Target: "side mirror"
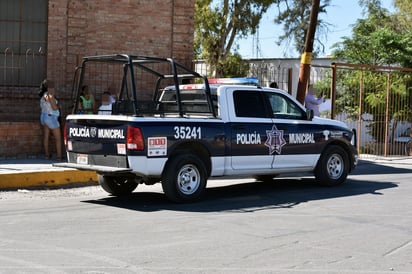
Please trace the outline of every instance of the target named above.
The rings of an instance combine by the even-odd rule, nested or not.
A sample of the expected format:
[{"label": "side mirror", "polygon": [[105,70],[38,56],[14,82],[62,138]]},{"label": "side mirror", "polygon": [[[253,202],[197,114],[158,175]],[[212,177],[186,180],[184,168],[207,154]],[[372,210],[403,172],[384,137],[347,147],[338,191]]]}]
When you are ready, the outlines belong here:
[{"label": "side mirror", "polygon": [[308,109],[307,108],[306,113],[307,120],[311,120],[310,121],[313,119],[314,115],[314,111],[312,109]]}]

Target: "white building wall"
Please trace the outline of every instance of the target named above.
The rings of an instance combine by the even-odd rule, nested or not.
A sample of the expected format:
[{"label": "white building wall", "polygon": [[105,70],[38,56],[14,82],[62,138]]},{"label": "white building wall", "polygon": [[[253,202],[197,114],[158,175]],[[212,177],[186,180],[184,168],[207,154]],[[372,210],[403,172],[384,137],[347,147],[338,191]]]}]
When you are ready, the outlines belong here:
[{"label": "white building wall", "polygon": [[[245,59],[245,61],[249,63],[251,68],[260,69],[259,73],[257,73],[252,69],[246,77],[258,77],[260,85],[268,87],[271,82],[276,81],[280,88],[288,91],[287,72],[290,68],[292,71],[291,85],[292,87],[291,92],[293,96],[296,96],[299,77],[300,65],[300,58],[269,58],[265,59]],[[333,62],[331,58],[316,58],[312,60],[311,75],[311,83],[316,79],[322,79],[324,76],[325,68],[321,69],[313,66],[330,67]],[[194,61],[195,69],[198,73],[206,75],[208,74],[208,69],[203,61]]]}]

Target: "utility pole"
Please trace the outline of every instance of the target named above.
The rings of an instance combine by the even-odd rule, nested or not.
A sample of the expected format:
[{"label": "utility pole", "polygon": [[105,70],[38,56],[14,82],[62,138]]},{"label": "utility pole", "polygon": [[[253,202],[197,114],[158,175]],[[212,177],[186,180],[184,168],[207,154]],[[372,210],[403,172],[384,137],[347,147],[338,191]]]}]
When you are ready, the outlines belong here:
[{"label": "utility pole", "polygon": [[305,43],[305,47],[304,52],[301,57],[301,62],[300,66],[299,79],[297,91],[297,100],[303,104],[305,97],[306,93],[306,89],[310,76],[310,65],[312,60],[313,48],[314,39],[316,30],[318,14],[319,12],[320,0],[312,0],[312,10],[311,8],[309,27],[307,31]]}]

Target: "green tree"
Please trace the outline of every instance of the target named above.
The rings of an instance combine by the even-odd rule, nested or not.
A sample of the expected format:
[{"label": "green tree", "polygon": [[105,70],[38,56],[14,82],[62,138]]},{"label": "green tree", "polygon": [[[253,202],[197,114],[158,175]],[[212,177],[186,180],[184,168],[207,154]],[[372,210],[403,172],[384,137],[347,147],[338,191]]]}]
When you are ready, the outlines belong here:
[{"label": "green tree", "polygon": [[397,9],[397,11],[395,14],[397,22],[406,29],[408,29],[412,28],[412,2],[409,0],[394,0],[394,5]]},{"label": "green tree", "polygon": [[[284,43],[287,45],[293,44],[295,49],[299,53],[304,52],[304,46],[309,25],[309,21],[312,4],[312,0],[275,0],[278,8],[279,14],[274,21],[277,24],[283,24],[284,33],[278,37],[278,45]],[[322,41],[326,36],[330,24],[322,20],[318,15],[318,20],[316,29],[315,42],[316,42],[314,47],[313,54],[315,56],[325,51],[325,47]],[[322,0],[319,9],[319,15],[323,13],[327,12],[326,8],[330,5],[330,0]]]},{"label": "green tree", "polygon": [[386,9],[382,8],[379,0],[360,0],[365,9],[364,13],[368,15],[365,19],[358,19],[352,31],[352,37],[343,37],[342,41],[334,45],[334,49],[333,54],[336,59],[343,60],[350,63],[378,65],[398,65],[408,67],[412,67],[412,33],[410,30],[400,26],[396,19],[396,16],[391,15]]},{"label": "green tree", "polygon": [[[373,119],[369,124],[369,131],[376,141],[381,143],[385,138],[384,126],[387,110],[389,115],[389,119],[395,121],[408,119],[412,111],[406,107],[399,109],[399,102],[410,102],[410,90],[412,85],[409,74],[391,72],[389,82],[388,77],[389,71],[373,69],[369,70],[348,70],[339,72],[338,77],[336,100],[336,112],[346,112],[349,117],[358,118],[359,107],[373,115]],[[343,37],[343,41],[335,45],[333,53],[335,58],[351,63],[381,66],[398,66],[411,67],[412,63],[412,32],[397,20],[397,15],[390,14],[388,10],[382,8],[380,0],[361,0],[360,3],[364,8],[365,19],[358,19],[353,29],[351,37]],[[363,104],[360,106],[359,89],[361,82],[363,91]],[[391,92],[387,101],[388,87]]]},{"label": "green tree", "polygon": [[214,72],[215,77],[224,76],[224,66],[227,58],[232,55],[232,51],[235,46],[236,39],[240,39],[256,32],[258,26],[262,16],[273,2],[273,0],[224,0],[220,1],[206,0],[196,0],[195,5],[195,16],[194,20],[195,26],[195,50],[196,58],[205,59],[207,64]]},{"label": "green tree", "polygon": [[248,63],[243,61],[241,55],[237,53],[236,53],[228,55],[225,60],[221,60],[220,63],[219,67],[221,68],[221,76],[224,77],[242,77],[246,76],[249,71],[249,65]]},{"label": "green tree", "polygon": [[[237,51],[237,40],[256,33],[262,16],[268,9],[271,5],[277,5],[279,13],[274,22],[280,24],[284,24],[284,33],[279,38],[279,44],[284,43],[288,44],[293,43],[297,52],[303,52],[312,4],[312,0],[224,0],[220,1],[208,0],[195,0],[195,36],[194,40],[195,52],[195,58],[200,59],[204,59],[213,72],[212,75],[217,77],[223,76],[224,66],[227,58]],[[316,37],[316,44],[313,52],[315,57],[318,53],[324,52],[324,46],[322,41],[328,30],[329,24],[318,18]],[[330,0],[322,0],[320,7],[319,13],[326,13],[326,8],[330,5]]]}]

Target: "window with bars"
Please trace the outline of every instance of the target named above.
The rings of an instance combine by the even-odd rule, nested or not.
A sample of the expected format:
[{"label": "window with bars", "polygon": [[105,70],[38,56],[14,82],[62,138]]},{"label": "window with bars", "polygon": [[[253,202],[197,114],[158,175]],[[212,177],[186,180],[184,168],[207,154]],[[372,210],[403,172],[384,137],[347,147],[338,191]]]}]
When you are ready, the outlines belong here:
[{"label": "window with bars", "polygon": [[0,85],[5,86],[38,86],[41,81],[46,77],[46,58],[47,36],[47,26],[48,0],[0,0]]}]

